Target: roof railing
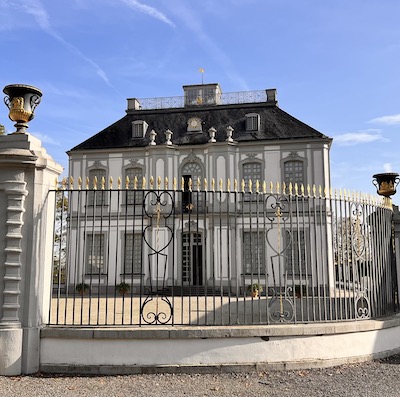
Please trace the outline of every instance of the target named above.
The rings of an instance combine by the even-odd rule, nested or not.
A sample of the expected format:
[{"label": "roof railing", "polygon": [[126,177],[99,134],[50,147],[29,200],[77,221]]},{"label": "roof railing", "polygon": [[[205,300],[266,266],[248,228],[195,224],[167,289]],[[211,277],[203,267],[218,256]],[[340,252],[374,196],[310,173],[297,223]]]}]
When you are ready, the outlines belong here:
[{"label": "roof railing", "polygon": [[207,95],[190,98],[183,96],[148,98],[140,98],[142,99],[132,98],[128,98],[128,110],[144,110],[165,109],[190,107],[211,106],[238,104],[253,103],[272,102],[276,103],[276,89],[266,89],[268,90],[247,91],[224,93],[218,93],[218,97]]}]

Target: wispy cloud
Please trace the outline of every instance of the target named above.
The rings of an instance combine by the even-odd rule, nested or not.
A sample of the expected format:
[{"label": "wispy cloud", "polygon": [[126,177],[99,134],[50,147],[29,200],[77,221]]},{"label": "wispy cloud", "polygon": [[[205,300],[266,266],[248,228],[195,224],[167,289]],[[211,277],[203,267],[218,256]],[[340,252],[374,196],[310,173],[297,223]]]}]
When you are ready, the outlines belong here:
[{"label": "wispy cloud", "polygon": [[15,10],[20,11],[32,16],[41,29],[65,46],[70,51],[90,65],[94,68],[97,74],[104,82],[110,86],[112,86],[106,74],[98,64],[84,54],[76,47],[62,38],[51,26],[50,19],[46,9],[40,0],[2,0],[4,1],[3,5]]},{"label": "wispy cloud", "polygon": [[134,9],[151,17],[161,21],[175,28],[175,24],[169,19],[161,12],[155,8],[145,4],[138,2],[140,1],[134,0],[121,0],[122,2],[131,8]]},{"label": "wispy cloud", "polygon": [[[235,67],[232,61],[224,51],[216,43],[210,36],[202,24],[200,15],[191,8],[192,3],[187,1],[179,0],[164,0],[164,3],[168,5],[172,11],[193,34],[193,37],[196,37],[203,47],[210,55],[221,67],[232,81],[243,90],[248,90],[248,86],[245,80],[236,72]],[[207,66],[203,64],[197,66],[207,68]]]},{"label": "wispy cloud", "polygon": [[384,163],[383,167],[385,172],[392,172],[392,167],[391,163]]},{"label": "wispy cloud", "polygon": [[369,129],[367,130],[340,134],[333,136],[334,142],[344,146],[350,146],[359,144],[370,143],[379,141],[384,142],[388,142],[388,139],[384,137],[381,130],[375,129]]},{"label": "wispy cloud", "polygon": [[60,146],[60,142],[47,135],[36,132],[32,132],[31,134],[42,141],[42,143],[58,146]]},{"label": "wispy cloud", "polygon": [[387,125],[396,125],[400,124],[400,114],[396,114],[394,115],[389,115],[376,118],[373,119],[368,122],[370,123],[382,124]]}]

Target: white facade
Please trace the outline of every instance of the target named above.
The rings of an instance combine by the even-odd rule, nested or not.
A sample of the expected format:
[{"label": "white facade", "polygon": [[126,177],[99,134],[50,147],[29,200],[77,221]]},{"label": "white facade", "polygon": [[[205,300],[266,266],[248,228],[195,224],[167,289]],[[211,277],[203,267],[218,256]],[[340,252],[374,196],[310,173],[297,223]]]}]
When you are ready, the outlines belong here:
[{"label": "white facade", "polygon": [[[112,179],[112,189],[125,189],[127,175],[129,178],[128,189],[132,190],[134,186],[133,177],[138,176],[137,189],[141,189],[142,177],[146,178],[148,190],[150,177],[154,178],[154,188],[160,178],[163,187],[167,178],[169,189],[189,190],[188,182],[190,177],[193,191],[198,190],[197,181],[201,181],[200,190],[212,190],[211,181],[215,180],[215,190],[219,190],[221,180],[225,191],[229,180],[233,191],[235,182],[239,192],[244,182],[246,192],[252,182],[255,191],[258,180],[260,191],[265,181],[269,190],[270,183],[294,183],[320,186],[324,189],[330,189],[329,151],[331,140],[283,112],[277,107],[275,93],[271,100],[264,105],[267,110],[277,112],[294,124],[283,132],[285,137],[247,140],[246,134],[263,132],[269,121],[264,121],[263,109],[253,108],[249,105],[219,105],[207,108],[201,106],[178,110],[169,114],[170,110],[140,110],[139,100],[128,100],[128,115],[118,123],[130,118],[121,130],[111,131],[105,130],[69,152],[69,172],[76,185],[78,178],[82,178],[83,190],[89,179],[88,189],[92,189],[94,175],[98,178],[97,189],[101,190],[101,177],[105,180],[105,189],[109,188]],[[212,225],[209,205],[196,216],[182,211],[182,205],[186,206],[184,193],[178,195],[174,203],[175,208],[181,216],[175,219],[173,242],[169,245],[170,231],[163,225],[144,230],[151,222],[150,218],[143,221],[140,217],[141,205],[140,193],[130,192],[116,200],[111,200],[97,192],[96,205],[106,204],[102,217],[109,215],[107,226],[100,219],[99,207],[93,212],[93,198],[87,197],[87,206],[83,204],[83,200],[71,202],[71,209],[76,215],[76,222],[71,223],[71,236],[77,243],[73,249],[72,257],[79,253],[77,263],[89,262],[88,255],[99,246],[109,253],[109,246],[117,250],[119,254],[108,256],[105,260],[106,253],[100,253],[104,275],[94,276],[86,265],[78,265],[69,270],[70,283],[88,282],[92,285],[115,285],[124,280],[133,286],[140,284],[158,288],[168,285],[188,285],[193,284],[209,287],[217,282],[219,286],[235,290],[243,284],[240,280],[247,284],[272,273],[270,264],[262,271],[250,271],[245,268],[254,265],[243,263],[252,260],[246,252],[246,239],[253,228],[251,217],[243,217],[240,225],[232,228],[231,213],[235,212],[235,197],[231,195],[225,209],[218,225]],[[126,135],[126,129],[130,122],[132,126],[132,136],[126,145],[105,148],[95,142],[103,135],[105,140],[112,134]],[[222,125],[207,124],[208,114],[216,113],[220,109],[229,113],[231,118]],[[124,270],[127,256],[141,255],[142,262],[136,273],[131,267],[139,267],[138,258],[134,259],[128,273]],[[132,245],[136,234],[144,238],[139,254],[135,247],[127,249],[127,242]],[[167,118],[162,130],[150,130],[158,123],[150,117],[162,117]],[[168,258],[166,275],[163,268],[156,263],[159,256],[165,254]],[[137,214],[137,220],[127,219],[123,230],[121,230],[121,219],[128,213]],[[186,130],[175,135],[177,113]],[[235,108],[243,108],[245,115],[238,124],[235,119]],[[312,137],[303,137],[296,130],[296,124],[300,130],[306,128],[312,130]],[[78,205],[82,214],[90,210],[95,219],[79,216]],[[200,134],[206,135],[207,139],[199,144],[195,139]],[[243,125],[243,130],[235,131],[231,125]],[[162,251],[156,249],[164,244],[169,246]],[[271,245],[279,237],[271,237]],[[230,259],[227,264],[224,259],[227,254]],[[287,128],[286,124],[276,129]],[[144,136],[148,141],[139,141]],[[314,283],[319,282],[315,275]],[[103,237],[93,236],[100,233]]]}]

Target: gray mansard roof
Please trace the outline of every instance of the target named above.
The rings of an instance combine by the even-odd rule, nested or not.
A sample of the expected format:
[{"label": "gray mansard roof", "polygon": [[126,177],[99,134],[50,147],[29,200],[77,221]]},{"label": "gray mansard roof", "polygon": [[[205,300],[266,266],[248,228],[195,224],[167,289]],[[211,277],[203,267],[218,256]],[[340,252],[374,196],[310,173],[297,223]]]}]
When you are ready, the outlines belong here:
[{"label": "gray mansard roof", "polygon": [[[290,115],[279,108],[275,99],[263,102],[220,105],[202,105],[187,107],[142,110],[129,109],[124,117],[75,147],[70,151],[143,147],[147,146],[150,141],[150,131],[154,130],[157,134],[155,141],[158,146],[166,143],[165,131],[169,128],[173,133],[171,140],[174,145],[198,145],[205,144],[210,140],[208,130],[213,126],[217,131],[215,138],[217,142],[223,142],[227,139],[226,129],[229,125],[234,129],[232,137],[234,141],[241,142],[272,141],[280,140],[307,139],[311,141],[316,140],[329,140],[331,139]],[[257,113],[260,118],[260,127],[258,132],[246,132],[246,115],[250,113]],[[132,138],[132,123],[137,120],[142,120],[149,124],[144,138]],[[188,132],[188,120],[193,117],[200,118],[202,122],[202,132]]]}]

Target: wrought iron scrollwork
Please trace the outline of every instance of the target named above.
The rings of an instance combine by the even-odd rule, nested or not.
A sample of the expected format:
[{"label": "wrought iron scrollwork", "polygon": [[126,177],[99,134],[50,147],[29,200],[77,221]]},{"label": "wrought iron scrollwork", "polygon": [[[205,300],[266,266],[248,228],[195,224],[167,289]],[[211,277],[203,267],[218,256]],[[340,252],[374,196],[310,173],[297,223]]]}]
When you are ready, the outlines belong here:
[{"label": "wrought iron scrollwork", "polygon": [[355,308],[355,314],[356,318],[361,319],[370,318],[370,302],[369,298],[367,281],[369,273],[368,265],[370,252],[369,251],[369,233],[368,226],[364,221],[364,214],[360,203],[353,203],[352,206],[353,207],[352,211],[353,219],[351,224],[352,252],[353,265],[356,269],[353,269],[355,288],[355,298],[354,302]]},{"label": "wrought iron scrollwork", "polygon": [[[143,321],[148,324],[166,324],[171,321],[173,314],[173,306],[171,301],[166,294],[166,287],[168,263],[168,254],[163,252],[168,248],[173,241],[174,237],[174,229],[167,224],[167,219],[172,216],[174,207],[173,197],[168,191],[148,191],[143,199],[144,213],[149,218],[150,224],[143,229],[143,241],[149,247],[150,251],[148,255],[148,270],[150,282],[150,286],[145,288],[146,297],[141,305],[140,314]],[[167,230],[168,237],[161,246],[159,232],[161,226]],[[155,246],[148,238],[149,232],[151,229],[155,230]],[[154,273],[152,264],[156,264]],[[161,274],[161,286],[158,281]],[[163,219],[163,225],[160,224]],[[153,284],[156,279],[156,285]],[[153,209],[152,213],[149,209]]]},{"label": "wrought iron scrollwork", "polygon": [[291,239],[283,233],[288,233],[283,226],[285,222],[289,219],[289,214],[288,209],[289,203],[285,195],[271,194],[265,199],[265,211],[266,217],[270,222],[270,227],[266,232],[266,242],[274,253],[270,258],[272,271],[273,287],[268,288],[272,293],[272,298],[269,303],[269,308],[270,318],[272,322],[291,322],[294,316],[294,306],[293,301],[292,288],[287,285],[287,272],[286,265],[288,261],[287,253],[290,246]]}]

